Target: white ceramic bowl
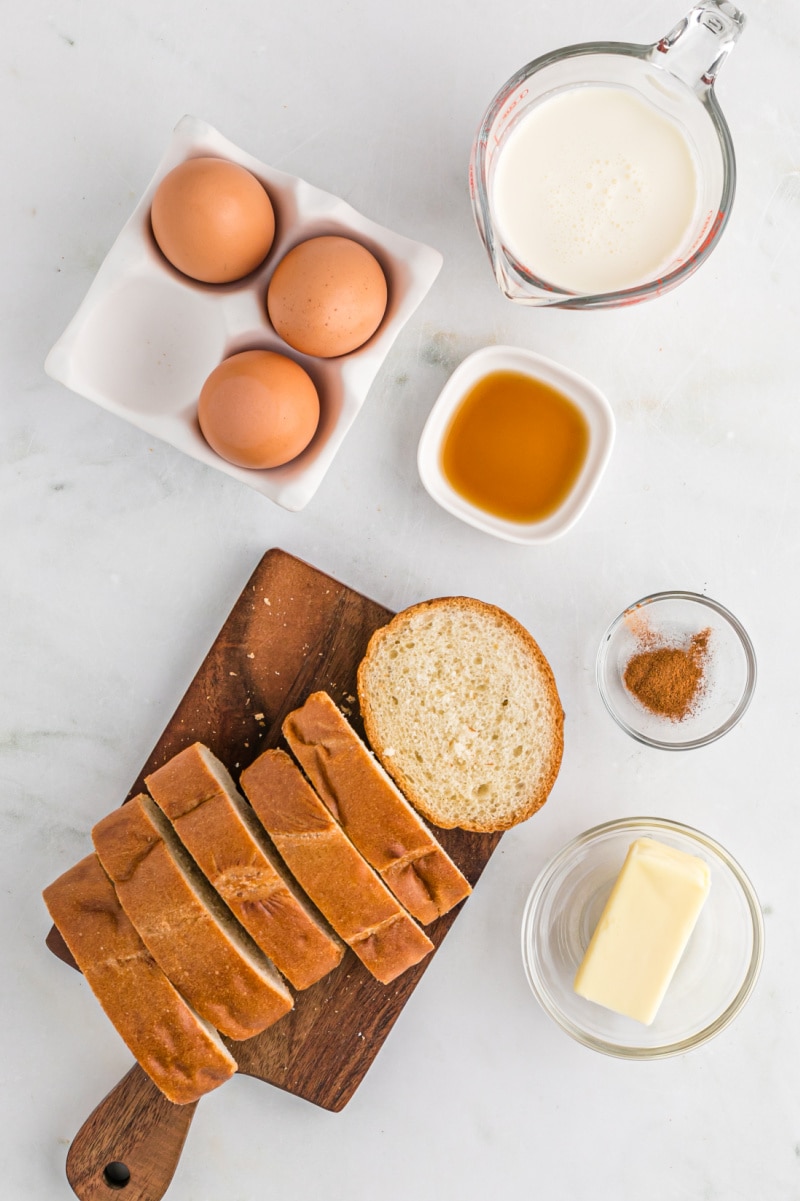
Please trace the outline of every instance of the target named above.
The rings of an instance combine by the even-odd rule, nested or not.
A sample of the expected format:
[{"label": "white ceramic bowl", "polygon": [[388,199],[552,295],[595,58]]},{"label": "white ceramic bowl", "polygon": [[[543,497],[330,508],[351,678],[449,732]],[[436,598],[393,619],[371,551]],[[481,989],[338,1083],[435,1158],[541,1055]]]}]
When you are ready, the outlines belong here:
[{"label": "white ceramic bowl", "polygon": [[[505,346],[490,346],[476,351],[465,359],[451,376],[434,404],[422,433],[418,449],[418,469],[423,485],[434,500],[450,513],[479,529],[509,541],[525,544],[546,543],[562,535],[573,526],[587,506],[603,474],[612,450],[615,428],[613,412],[605,396],[591,383],[562,365],[525,349]],[[572,488],[556,511],[544,519],[528,523],[511,521],[488,512],[474,505],[451,486],[442,469],[442,447],[452,419],[465,396],[481,379],[497,371],[511,371],[526,375],[551,386],[569,398],[585,416],[589,431],[589,446],[584,464]]]},{"label": "white ceramic bowl", "polygon": [[[300,510],[314,494],[360,408],[396,336],[431,287],[442,265],[440,253],[372,222],[337,197],[260,162],[199,119],[187,115],[178,123],[155,175],[105,259],[72,321],[46,358],[45,372],[76,392],[189,455],[244,482],[288,510]],[[267,259],[254,273],[230,285],[207,285],[188,279],[169,265],[154,242],[148,214],[159,181],[181,161],[204,155],[226,158],[249,169],[266,187],[276,212],[276,237]],[[387,275],[389,298],[386,315],[378,331],[361,349],[336,359],[322,360],[297,353],[286,346],[269,324],[264,303],[269,277],[285,252],[302,240],[327,233],[354,237],[376,255]],[[320,423],[312,443],[291,463],[265,471],[236,467],[216,455],[202,437],[195,412],[202,383],[221,360],[243,349],[274,349],[297,360],[310,374],[322,398]]]}]

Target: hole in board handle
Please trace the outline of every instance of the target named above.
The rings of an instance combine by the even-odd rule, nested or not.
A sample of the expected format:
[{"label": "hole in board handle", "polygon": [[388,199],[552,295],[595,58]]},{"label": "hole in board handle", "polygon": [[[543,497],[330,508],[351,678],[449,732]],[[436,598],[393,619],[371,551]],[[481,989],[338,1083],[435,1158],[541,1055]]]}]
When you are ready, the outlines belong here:
[{"label": "hole in board handle", "polygon": [[112,1161],[106,1165],[103,1171],[103,1177],[106,1183],[112,1188],[121,1190],[127,1187],[131,1179],[131,1174],[127,1165],[119,1161]]}]

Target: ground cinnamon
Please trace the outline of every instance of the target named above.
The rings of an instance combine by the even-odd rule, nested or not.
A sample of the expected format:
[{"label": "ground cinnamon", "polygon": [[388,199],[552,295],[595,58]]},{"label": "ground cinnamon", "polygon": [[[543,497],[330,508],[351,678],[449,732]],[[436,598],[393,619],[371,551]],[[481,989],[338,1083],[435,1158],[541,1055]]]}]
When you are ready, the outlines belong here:
[{"label": "ground cinnamon", "polygon": [[637,700],[653,713],[679,722],[694,711],[702,690],[711,629],[707,628],[693,635],[686,647],[656,646],[647,648],[633,655],[626,665],[623,676],[624,684]]}]

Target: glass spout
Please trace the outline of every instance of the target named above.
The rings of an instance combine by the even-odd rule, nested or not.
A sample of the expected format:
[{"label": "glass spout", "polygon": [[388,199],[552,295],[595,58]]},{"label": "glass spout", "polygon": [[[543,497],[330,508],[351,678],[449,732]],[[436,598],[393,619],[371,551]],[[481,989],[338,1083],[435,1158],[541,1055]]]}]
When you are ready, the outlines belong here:
[{"label": "glass spout", "polygon": [[650,59],[667,69],[697,93],[701,93],[712,87],[721,66],[735,44],[745,25],[745,15],[727,0],[701,0],[674,28],[653,47]]}]

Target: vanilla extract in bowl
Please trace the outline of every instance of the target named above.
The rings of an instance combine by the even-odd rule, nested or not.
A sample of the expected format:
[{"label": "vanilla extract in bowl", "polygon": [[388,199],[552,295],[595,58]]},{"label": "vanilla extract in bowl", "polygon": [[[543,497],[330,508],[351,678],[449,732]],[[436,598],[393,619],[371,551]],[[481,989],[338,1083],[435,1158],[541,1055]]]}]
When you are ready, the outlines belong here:
[{"label": "vanilla extract in bowl", "polygon": [[573,489],[585,461],[589,445],[589,425],[581,410],[572,400],[550,384],[519,371],[501,370],[488,374],[476,382],[458,407],[446,432],[442,450],[442,470],[451,487],[473,505],[512,522],[538,522],[555,513]]},{"label": "vanilla extract in bowl", "polygon": [[491,345],[468,354],[448,379],[431,409],[420,439],[417,460],[421,481],[432,498],[451,514],[481,530],[512,542],[529,545],[545,543],[566,533],[584,512],[609,460],[614,438],[614,415],[608,400],[592,383],[557,362],[519,347]]}]

